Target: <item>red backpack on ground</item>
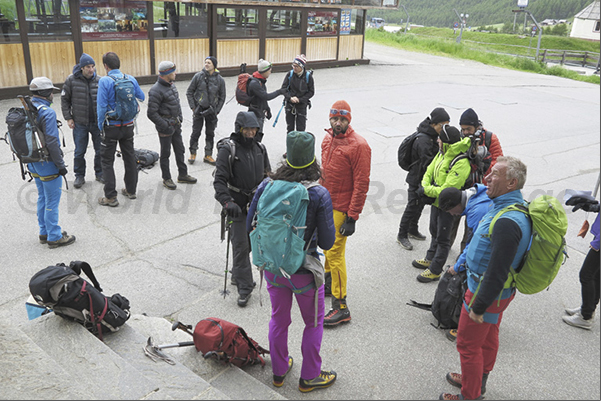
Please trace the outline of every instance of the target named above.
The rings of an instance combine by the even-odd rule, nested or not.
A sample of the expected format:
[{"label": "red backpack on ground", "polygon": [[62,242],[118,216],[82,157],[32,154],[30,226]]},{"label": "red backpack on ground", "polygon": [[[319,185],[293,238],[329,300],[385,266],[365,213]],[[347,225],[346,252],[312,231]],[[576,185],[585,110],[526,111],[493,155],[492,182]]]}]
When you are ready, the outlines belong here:
[{"label": "red backpack on ground", "polygon": [[258,345],[258,343],[248,336],[244,330],[239,326],[222,319],[212,317],[199,321],[195,327],[193,335],[194,344],[198,352],[202,353],[204,358],[213,358],[222,361],[226,364],[231,364],[240,367],[247,365],[253,365],[259,363],[264,366],[265,362],[261,355],[266,354],[270,352]]}]

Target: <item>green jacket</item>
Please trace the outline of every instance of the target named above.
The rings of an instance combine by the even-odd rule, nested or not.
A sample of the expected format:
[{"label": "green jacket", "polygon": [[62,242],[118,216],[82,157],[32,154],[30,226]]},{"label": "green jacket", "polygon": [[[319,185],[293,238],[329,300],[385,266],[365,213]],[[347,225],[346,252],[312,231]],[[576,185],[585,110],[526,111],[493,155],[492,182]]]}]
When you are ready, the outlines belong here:
[{"label": "green jacket", "polygon": [[438,196],[443,189],[450,187],[461,189],[465,183],[471,171],[471,167],[468,159],[464,158],[455,163],[455,164],[449,172],[449,165],[456,156],[467,151],[470,147],[471,143],[470,138],[465,138],[453,144],[449,144],[443,143],[442,150],[438,152],[435,157],[429,165],[422,179],[422,184],[425,195],[436,199],[433,205],[438,207]]}]

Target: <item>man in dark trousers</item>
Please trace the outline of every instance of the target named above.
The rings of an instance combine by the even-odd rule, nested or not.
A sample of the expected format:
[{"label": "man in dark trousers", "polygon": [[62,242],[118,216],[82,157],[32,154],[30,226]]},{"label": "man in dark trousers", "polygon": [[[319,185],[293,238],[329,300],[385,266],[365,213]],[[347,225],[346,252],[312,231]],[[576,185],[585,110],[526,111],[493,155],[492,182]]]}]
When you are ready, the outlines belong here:
[{"label": "man in dark trousers", "polygon": [[194,75],[186,92],[188,103],[193,112],[193,120],[192,133],[190,139],[190,157],[187,161],[191,164],[195,163],[199,139],[204,124],[206,123],[204,155],[203,162],[213,165],[215,165],[215,161],[212,156],[214,144],[214,135],[218,120],[218,116],[225,102],[226,94],[226,90],[225,81],[217,69],[217,58],[210,56],[204,60],[204,69]]},{"label": "man in dark trousers", "polygon": [[293,70],[286,74],[282,84],[281,91],[285,99],[286,120],[287,126],[287,132],[298,131],[305,131],[306,127],[307,113],[307,108],[310,107],[310,100],[314,94],[314,82],[312,74],[306,71],[306,58],[304,54],[300,54],[295,57],[292,64]]},{"label": "man in dark trousers", "polygon": [[420,186],[422,178],[428,166],[438,152],[439,148],[437,141],[443,126],[450,122],[450,117],[444,108],[435,108],[426,119],[419,124],[417,131],[420,133],[413,143],[411,153],[414,163],[407,174],[405,181],[408,185],[407,194],[407,205],[403,213],[399,226],[397,241],[402,247],[408,250],[412,250],[413,246],[407,237],[422,241],[426,240],[426,236],[420,233],[418,229],[418,223],[425,205],[420,197],[416,192]]},{"label": "man in dark trousers", "polygon": [[73,141],[75,146],[74,155],[74,172],[75,176],[74,187],[81,188],[85,183],[86,162],[85,155],[90,135],[95,153],[94,160],[94,169],[96,180],[103,183],[101,160],[101,140],[97,122],[96,105],[99,78],[96,73],[95,62],[89,54],[83,53],[78,64],[74,66],[72,74],[67,77],[63,86],[61,94],[61,105],[63,116],[69,126],[73,131]]},{"label": "man in dark trousers", "polygon": [[171,190],[176,189],[176,184],[172,181],[169,165],[169,159],[172,146],[174,151],[178,172],[178,183],[196,184],[197,179],[188,175],[187,166],[184,159],[185,148],[183,143],[181,125],[183,118],[178,91],[174,84],[176,76],[176,65],[170,61],[162,61],[159,65],[159,75],[157,81],[149,91],[149,100],[147,116],[155,125],[158,132],[160,144],[160,164],[164,186]]},{"label": "man in dark trousers", "polygon": [[248,83],[248,94],[252,97],[248,111],[253,112],[256,116],[259,123],[258,131],[262,134],[265,118],[270,120],[272,116],[271,110],[267,102],[282,94],[281,88],[271,93],[267,93],[266,82],[272,71],[272,64],[266,60],[260,59],[258,63],[258,70],[252,74],[252,77]]},{"label": "man in dark trousers", "polygon": [[[97,116],[98,127],[102,134],[101,151],[101,157],[104,183],[104,197],[99,198],[98,203],[103,206],[115,207],[119,205],[117,198],[116,183],[114,168],[115,153],[118,144],[121,152],[125,169],[124,181],[125,185],[121,192],[126,198],[135,199],[138,179],[137,164],[134,149],[134,118],[123,121],[112,118],[112,111],[116,110],[115,81],[125,76],[120,70],[120,60],[117,54],[113,52],[103,54],[103,64],[107,74],[99,80],[97,100]],[[127,79],[132,82],[135,98],[144,101],[145,96],[136,79],[132,75],[127,75]]]},{"label": "man in dark trousers", "polygon": [[230,228],[233,259],[232,276],[232,281],[237,284],[239,296],[237,302],[240,307],[246,307],[254,287],[250,257],[250,244],[246,227],[246,222],[248,207],[258,186],[271,170],[270,164],[266,149],[260,141],[262,134],[259,130],[259,123],[254,113],[250,112],[238,112],[235,123],[235,131],[230,136],[233,146],[229,142],[219,148],[214,182],[215,198],[223,207],[231,224]]}]

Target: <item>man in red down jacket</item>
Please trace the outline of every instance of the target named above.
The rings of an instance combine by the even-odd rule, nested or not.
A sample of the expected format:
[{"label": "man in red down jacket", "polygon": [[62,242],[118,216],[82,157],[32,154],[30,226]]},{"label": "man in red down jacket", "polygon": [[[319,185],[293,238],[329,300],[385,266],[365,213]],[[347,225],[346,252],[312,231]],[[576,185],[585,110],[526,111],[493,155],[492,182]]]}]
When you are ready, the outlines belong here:
[{"label": "man in red down jacket", "polygon": [[324,251],[325,259],[325,293],[333,297],[331,309],[324,318],[324,326],[331,326],[350,321],[351,317],[346,301],[346,291],[347,275],[345,257],[346,238],[355,232],[355,223],[358,219],[364,205],[369,187],[369,181],[371,161],[371,149],[365,139],[354,131],[350,125],[351,119],[351,109],[349,104],[342,99],[333,104],[329,113],[330,129],[326,129],[326,134],[322,143],[322,177],[319,183],[330,192],[332,201],[334,222],[336,229],[336,237],[335,242],[331,249]]}]

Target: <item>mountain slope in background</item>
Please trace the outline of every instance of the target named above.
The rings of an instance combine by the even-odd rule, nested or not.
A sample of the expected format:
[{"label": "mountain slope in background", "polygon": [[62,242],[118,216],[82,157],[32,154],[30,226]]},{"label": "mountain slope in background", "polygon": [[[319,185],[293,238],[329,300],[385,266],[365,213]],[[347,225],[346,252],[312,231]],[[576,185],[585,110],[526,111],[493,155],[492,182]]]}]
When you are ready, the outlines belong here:
[{"label": "mountain slope in background", "polygon": [[[516,0],[399,0],[399,10],[368,10],[368,20],[372,17],[380,17],[385,19],[387,23],[406,23],[407,15],[401,6],[404,5],[409,15],[411,24],[439,27],[453,27],[453,23],[458,23],[459,19],[454,9],[459,13],[468,14],[469,16],[466,21],[467,26],[476,27],[509,22],[513,24],[514,18],[513,10],[518,9]],[[593,0],[530,0],[527,8],[538,22],[548,19],[569,19],[593,2]],[[523,14],[517,16],[518,23],[523,22]]]}]

